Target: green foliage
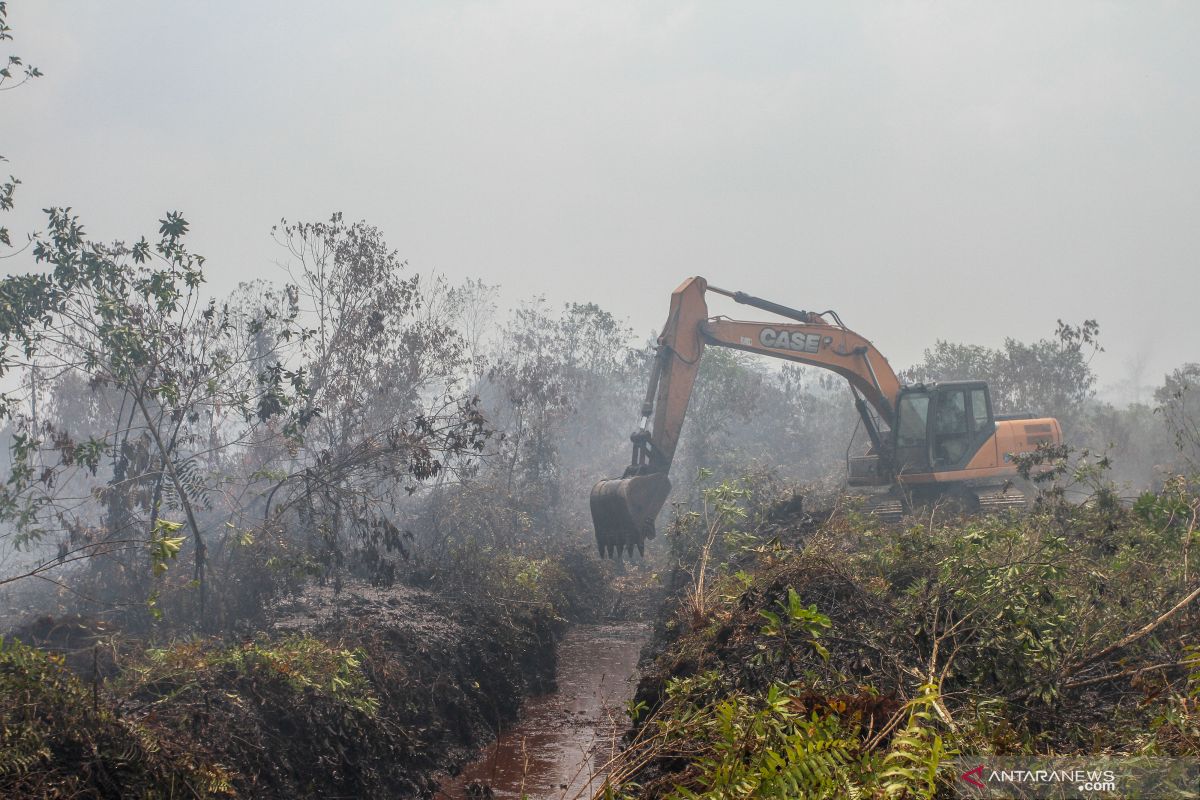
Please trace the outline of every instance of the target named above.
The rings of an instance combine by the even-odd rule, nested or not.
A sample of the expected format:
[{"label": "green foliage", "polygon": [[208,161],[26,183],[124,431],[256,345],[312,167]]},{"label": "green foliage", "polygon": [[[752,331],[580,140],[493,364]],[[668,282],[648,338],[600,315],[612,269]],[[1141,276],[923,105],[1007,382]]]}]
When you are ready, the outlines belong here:
[{"label": "green foliage", "polygon": [[566,601],[565,594],[570,579],[559,562],[551,558],[534,558],[511,553],[503,553],[496,556],[494,562],[494,572],[485,578],[495,587],[496,597],[502,601],[506,599],[543,606],[557,616],[565,609]]},{"label": "green foliage", "polygon": [[738,695],[727,697],[705,709],[688,709],[679,728],[674,721],[662,725],[669,735],[688,737],[689,745],[702,751],[692,762],[688,785],[678,785],[667,797],[678,800],[698,798],[791,798],[796,797],[843,798],[857,781],[851,755],[855,746],[834,717],[808,718],[797,712],[785,687],[773,686],[761,697]]},{"label": "green foliage", "polygon": [[[1196,568],[1189,557],[1200,503],[1187,480],[1176,477],[1129,508],[1114,500],[1105,458],[1065,450],[1044,453],[1058,485],[1082,494],[1051,494],[1030,513],[955,517],[939,509],[892,526],[852,513],[837,514],[819,530],[806,529],[797,548],[755,550],[708,590],[717,599],[703,625],[678,625],[667,651],[645,675],[639,700],[647,701],[629,759],[663,770],[643,792],[650,796],[699,797],[710,784],[731,796],[793,796],[934,797],[939,791],[938,766],[956,752],[988,754],[1117,752],[1193,758],[1200,753],[1200,662],[1193,634],[1195,615]],[[787,744],[816,730],[801,730],[774,702],[782,691],[801,720],[832,725],[825,735],[846,743],[835,789],[814,777],[778,794],[761,770],[765,764],[788,764]],[[753,533],[768,525],[778,539],[797,535],[776,518],[763,519],[754,503],[745,503],[738,518]],[[617,768],[618,788],[659,773]],[[685,624],[696,599],[687,592],[680,599]]]},{"label": "green foliage", "polygon": [[1180,665],[1185,676],[1181,690],[1172,693],[1162,705],[1151,725],[1152,736],[1142,736],[1144,753],[1151,755],[1183,755],[1194,759],[1200,757],[1200,645],[1191,644],[1185,647]]},{"label": "green foliage", "polygon": [[827,661],[828,652],[818,639],[826,629],[831,627],[830,619],[818,611],[816,605],[803,606],[799,595],[794,588],[789,587],[786,600],[778,603],[780,611],[763,610],[758,613],[768,622],[762,629],[763,636],[781,639],[780,647],[785,650],[790,650],[790,638],[798,633],[808,637],[808,642],[817,654]]},{"label": "green foliage", "polygon": [[[1063,696],[1068,675],[1103,677],[1104,670],[1088,666],[1091,656],[1156,618],[1194,587],[1194,567],[1189,565],[1189,546],[1194,530],[1195,500],[1180,481],[1168,481],[1161,494],[1142,496],[1131,512],[1114,503],[1103,486],[1082,504],[1055,503],[1030,516],[995,516],[946,521],[942,526],[910,526],[899,535],[887,532],[877,548],[854,557],[854,570],[880,576],[896,614],[892,626],[917,631],[928,647],[937,639],[941,685],[982,697],[1013,697],[1028,708],[1031,703],[1052,714],[1069,698]],[[1119,653],[1134,663],[1159,664],[1173,660],[1165,640],[1153,638],[1133,642]],[[1076,486],[1094,480],[1095,462],[1066,467]]]},{"label": "green foliage", "polygon": [[690,613],[692,625],[701,625],[709,614],[708,594],[710,576],[719,584],[731,566],[726,556],[744,556],[755,549],[757,538],[742,526],[751,519],[747,507],[756,495],[753,478],[725,481],[706,487],[702,485],[712,474],[702,468],[697,483],[701,500],[699,511],[681,511],[674,520],[670,531],[673,555],[683,563],[692,564],[691,586],[684,604]]},{"label": "green foliage", "polygon": [[887,754],[883,758],[880,780],[883,797],[891,798],[932,798],[936,790],[938,767],[948,755],[942,738],[935,728],[933,713],[938,697],[938,687],[933,683],[922,685],[917,696],[908,703],[908,719],[906,727],[896,735]]},{"label": "green foliage", "polygon": [[6,700],[0,706],[0,794],[7,797],[63,797],[88,796],[166,798],[182,796],[211,797],[232,795],[228,774],[221,766],[205,762],[198,756],[113,712],[105,698],[99,697],[63,666],[60,659],[14,641],[0,640],[0,695]]},{"label": "green foliage", "polygon": [[[332,217],[329,222],[284,226],[278,233],[301,262],[299,286],[244,285],[226,304],[203,297],[205,259],[187,248],[188,220],[176,211],[163,216],[156,241],[108,244],[94,241],[69,208],[49,208],[47,230],[31,250],[41,271],[0,280],[0,377],[8,378],[0,412],[8,414],[12,458],[8,479],[0,488],[0,521],[12,526],[14,544],[32,549],[57,534],[60,554],[96,560],[87,590],[133,608],[154,589],[165,601],[149,611],[158,618],[170,597],[200,624],[255,613],[230,599],[263,600],[258,580],[247,581],[245,536],[205,534],[231,520],[245,530],[262,523],[261,562],[318,564],[326,575],[352,564],[379,584],[396,578],[390,556],[408,557],[414,533],[396,523],[398,501],[439,477],[470,474],[492,433],[475,397],[451,390],[461,355],[450,314],[425,310],[446,287],[427,288],[404,268],[377,228]],[[171,579],[157,585],[169,560],[191,556],[196,592]],[[160,530],[158,520],[174,511],[185,524],[191,547]],[[203,519],[216,496],[241,499],[222,508],[225,519]],[[58,567],[62,558],[35,566],[38,573]],[[214,579],[230,591],[213,599]],[[266,514],[253,506],[266,496]]]},{"label": "green foliage", "polygon": [[[752,494],[750,488],[740,481],[724,481],[715,485],[703,488],[700,493],[711,514],[722,526],[728,526],[746,519],[748,515],[745,502]],[[701,476],[711,475],[711,471],[700,470]]]},{"label": "green foliage", "polygon": [[679,509],[673,521],[670,531],[676,553],[688,561],[694,560],[701,549],[706,546],[715,552],[721,559],[749,554],[760,544],[752,529],[758,521],[750,509],[775,488],[767,475],[753,474],[714,482],[714,471],[706,469],[699,469],[694,487],[699,497],[698,510]]},{"label": "green foliage", "polygon": [[1184,664],[1187,669],[1187,677],[1186,690],[1189,698],[1200,698],[1200,645],[1190,645],[1185,650],[1186,656],[1184,660]]},{"label": "green foliage", "polygon": [[[219,479],[194,456],[202,448],[209,465],[230,445],[217,431],[232,435],[233,443],[272,422],[294,441],[308,418],[300,402],[307,392],[304,373],[283,367],[279,332],[297,330],[297,303],[269,294],[257,307],[235,307],[201,299],[205,260],[186,247],[187,220],[176,211],[164,215],[154,244],[143,238],[132,246],[94,242],[69,208],[47,209],[47,229],[31,250],[42,271],[0,279],[0,373],[10,379],[0,408],[7,414],[12,437],[10,474],[0,490],[0,520],[13,525],[17,545],[35,546],[51,531],[66,531],[58,550],[76,560],[105,556],[110,570],[100,591],[126,603],[146,596],[149,583],[181,549],[156,523],[164,509],[177,510],[186,519],[200,592],[198,614],[203,617],[206,546],[196,514],[208,508],[210,491]],[[141,553],[143,542],[151,549],[150,569]],[[85,413],[71,413],[71,403],[84,406]],[[90,496],[94,503],[77,503],[79,495]]]},{"label": "green foliage", "polygon": [[170,535],[183,528],[183,523],[159,519],[151,533],[151,537],[149,545],[153,574],[157,576],[167,572],[169,562],[176,559],[184,541],[184,537]]},{"label": "green foliage", "polygon": [[1182,476],[1175,476],[1163,482],[1162,488],[1156,492],[1145,492],[1138,496],[1133,505],[1133,512],[1146,522],[1160,529],[1186,527],[1193,533],[1196,527],[1197,514],[1200,509],[1200,499],[1193,494],[1187,480]]},{"label": "green foliage", "polygon": [[172,686],[175,695],[195,689],[195,679],[204,675],[223,675],[222,681],[232,686],[243,680],[262,680],[280,684],[295,694],[298,703],[308,691],[318,693],[368,716],[376,714],[380,705],[363,671],[361,651],[335,647],[312,637],[292,636],[277,640],[260,639],[232,646],[215,648],[199,641],[183,643],[147,651],[145,661],[132,666],[126,676],[134,693],[154,687]]},{"label": "green foliage", "polygon": [[819,710],[809,710],[800,685],[775,682],[759,693],[722,690],[722,675],[712,672],[688,678],[672,679],[665,688],[666,701],[647,719],[629,751],[639,760],[655,755],[686,761],[687,767],[670,778],[670,788],[662,795],[673,800],[700,798],[824,798],[869,797],[931,798],[936,790],[938,766],[950,755],[932,711],[940,697],[936,685],[926,684],[906,707],[907,724],[894,735],[886,748],[873,749],[856,718],[844,717],[836,709],[847,710],[845,703],[832,703]]}]

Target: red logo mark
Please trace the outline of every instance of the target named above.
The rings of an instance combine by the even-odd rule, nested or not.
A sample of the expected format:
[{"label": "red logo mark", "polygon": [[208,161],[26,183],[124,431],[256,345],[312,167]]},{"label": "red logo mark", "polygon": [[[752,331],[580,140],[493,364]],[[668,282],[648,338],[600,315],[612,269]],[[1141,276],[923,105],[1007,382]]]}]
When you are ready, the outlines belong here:
[{"label": "red logo mark", "polygon": [[982,772],[985,766],[981,765],[961,774],[960,778],[978,788],[986,788],[985,784],[979,781],[975,776],[982,777]]}]

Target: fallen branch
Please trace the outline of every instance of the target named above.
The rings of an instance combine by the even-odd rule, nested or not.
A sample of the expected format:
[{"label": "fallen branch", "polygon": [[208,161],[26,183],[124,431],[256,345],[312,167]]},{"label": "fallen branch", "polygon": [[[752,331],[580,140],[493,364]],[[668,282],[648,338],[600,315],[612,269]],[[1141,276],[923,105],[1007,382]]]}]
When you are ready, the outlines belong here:
[{"label": "fallen branch", "polygon": [[1200,596],[1199,586],[1173,607],[1151,622],[1116,642],[1091,655],[1074,665],[1060,677],[1064,679],[1085,667],[1102,660],[1153,632]]},{"label": "fallen branch", "polygon": [[1114,681],[1148,672],[1187,666],[1192,662],[1186,661],[1182,662],[1172,662],[1137,668],[1130,668],[1119,672],[1071,682],[1064,684],[1064,689],[1074,689]]}]

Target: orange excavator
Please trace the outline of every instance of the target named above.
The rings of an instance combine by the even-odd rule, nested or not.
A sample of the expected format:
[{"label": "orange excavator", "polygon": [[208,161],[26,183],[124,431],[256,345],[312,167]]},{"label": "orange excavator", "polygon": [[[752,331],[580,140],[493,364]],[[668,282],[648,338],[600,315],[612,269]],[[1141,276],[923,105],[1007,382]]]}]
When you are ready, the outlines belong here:
[{"label": "orange excavator", "polygon": [[[1062,443],[1058,420],[1026,414],[995,415],[987,382],[973,380],[903,386],[885,357],[864,337],[847,328],[834,311],[808,312],[709,285],[703,277],[686,279],[672,294],[669,315],[660,336],[638,429],[632,434],[633,458],[621,478],[599,481],[592,490],[590,502],[598,547],[603,557],[644,551],[644,540],[654,538],[654,523],[671,490],[669,472],[705,347],[712,344],[828,369],[845,378],[871,444],[864,455],[848,458],[848,481],[851,486],[890,486],[890,491],[876,498],[871,510],[886,516],[898,516],[912,503],[950,494],[976,508],[991,509],[1025,505],[1025,494],[1011,483],[1018,476],[1012,455],[1033,451],[1040,445]],[[722,316],[709,317],[705,293],[712,292],[792,321],[784,323],[739,321]]]}]

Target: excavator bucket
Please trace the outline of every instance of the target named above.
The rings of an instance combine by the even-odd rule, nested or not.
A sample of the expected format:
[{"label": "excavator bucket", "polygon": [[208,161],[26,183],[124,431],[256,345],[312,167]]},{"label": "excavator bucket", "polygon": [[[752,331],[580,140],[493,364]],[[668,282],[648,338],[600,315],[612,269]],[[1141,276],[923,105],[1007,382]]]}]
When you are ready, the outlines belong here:
[{"label": "excavator bucket", "polygon": [[644,555],[644,541],[655,536],[654,521],[670,493],[671,485],[665,473],[652,473],[644,475],[599,481],[592,490],[590,502],[598,549],[602,557],[619,556],[624,549],[631,555],[635,546]]}]

